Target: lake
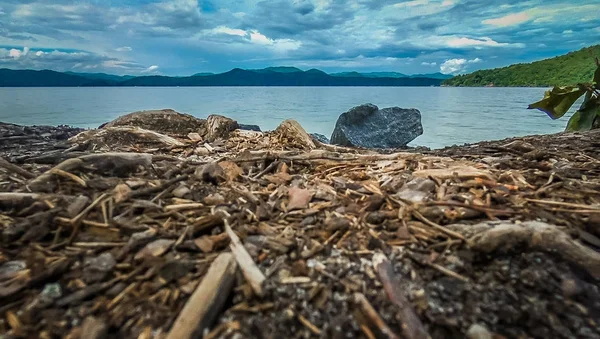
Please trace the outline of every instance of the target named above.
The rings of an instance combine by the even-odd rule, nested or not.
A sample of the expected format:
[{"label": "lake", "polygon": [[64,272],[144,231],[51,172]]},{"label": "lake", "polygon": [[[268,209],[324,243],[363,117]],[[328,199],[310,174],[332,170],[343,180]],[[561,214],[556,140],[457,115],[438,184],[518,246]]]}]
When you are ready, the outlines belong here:
[{"label": "lake", "polygon": [[56,125],[63,124],[87,128],[94,128],[121,115],[139,110],[169,108],[203,118],[211,114],[221,114],[235,119],[244,124],[257,124],[264,130],[275,129],[283,119],[294,118],[309,132],[330,136],[340,114],[359,104],[372,103],[382,108],[393,106],[420,109],[424,133],[409,145],[436,148],[452,145],[524,135],[553,133],[563,131],[568,119],[552,120],[543,112],[536,110],[527,110],[527,105],[542,98],[545,88],[464,88],[442,87],[164,87],[122,87],[84,88],[0,88],[0,121],[26,125]]}]

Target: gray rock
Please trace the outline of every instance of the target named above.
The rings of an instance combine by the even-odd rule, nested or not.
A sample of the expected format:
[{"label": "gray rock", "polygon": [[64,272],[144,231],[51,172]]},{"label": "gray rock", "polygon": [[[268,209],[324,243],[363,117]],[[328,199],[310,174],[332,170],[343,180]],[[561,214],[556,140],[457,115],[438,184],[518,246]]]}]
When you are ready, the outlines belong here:
[{"label": "gray rock", "polygon": [[380,109],[376,106],[372,104],[365,104],[353,108],[339,116],[331,138],[331,143],[337,145],[354,147],[375,148],[400,148],[404,147],[411,141],[423,133],[423,128],[421,124],[421,113],[416,109],[406,109],[395,107]]},{"label": "gray rock", "polygon": [[330,143],[329,139],[325,136],[321,134],[315,133],[311,133],[310,135],[318,141],[325,144],[329,144]]},{"label": "gray rock", "polygon": [[261,127],[257,125],[237,124],[239,125],[239,129],[243,130],[247,130],[252,131],[262,132]]}]

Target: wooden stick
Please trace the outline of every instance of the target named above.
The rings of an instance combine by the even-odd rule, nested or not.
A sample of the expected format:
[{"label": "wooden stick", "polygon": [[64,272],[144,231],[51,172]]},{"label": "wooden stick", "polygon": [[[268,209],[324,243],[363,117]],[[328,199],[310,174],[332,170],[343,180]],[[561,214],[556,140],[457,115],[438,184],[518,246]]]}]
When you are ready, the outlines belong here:
[{"label": "wooden stick", "polygon": [[425,217],[419,212],[415,210],[414,212],[413,210],[413,215],[424,223],[449,236],[462,240],[466,240],[464,236],[459,233],[455,232],[435,223]]},{"label": "wooden stick", "polygon": [[187,339],[201,337],[205,329],[209,327],[214,321],[221,310],[231,291],[234,283],[237,265],[232,253],[222,253],[215,259],[201,282],[187,302],[175,321],[166,339]]},{"label": "wooden stick", "polygon": [[404,337],[408,339],[423,339],[430,338],[423,325],[413,309],[411,305],[402,292],[399,280],[395,274],[392,265],[384,254],[380,253],[376,253],[373,257],[373,265],[380,279],[389,298],[398,308],[397,318],[401,324]]},{"label": "wooden stick", "polygon": [[368,329],[365,334],[369,337],[369,332],[377,338],[399,339],[399,336],[395,334],[383,320],[362,293],[354,293],[354,301],[356,305],[354,312],[355,317],[359,324],[366,328],[362,330]]},{"label": "wooden stick", "polygon": [[9,171],[20,175],[25,178],[30,179],[34,178],[35,174],[23,169],[20,167],[11,163],[3,158],[0,157],[0,167],[2,167]]},{"label": "wooden stick", "polygon": [[256,265],[250,255],[241,242],[239,238],[231,228],[226,220],[224,220],[225,229],[231,240],[230,247],[234,255],[236,260],[240,267],[244,276],[251,286],[257,296],[261,297],[264,295],[262,287],[263,284],[266,279],[264,275]]},{"label": "wooden stick", "polygon": [[576,204],[564,202],[555,201],[547,200],[529,199],[525,199],[526,201],[538,204],[553,205],[557,206],[570,207],[581,209],[596,210],[600,210],[599,206],[590,205]]}]

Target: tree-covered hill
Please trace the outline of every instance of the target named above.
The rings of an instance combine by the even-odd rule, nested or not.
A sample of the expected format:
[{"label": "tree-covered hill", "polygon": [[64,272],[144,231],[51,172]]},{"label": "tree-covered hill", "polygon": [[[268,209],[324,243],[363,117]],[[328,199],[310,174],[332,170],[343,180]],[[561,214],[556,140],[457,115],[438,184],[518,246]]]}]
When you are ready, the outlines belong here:
[{"label": "tree-covered hill", "polygon": [[591,81],[594,72],[596,68],[594,57],[600,57],[600,45],[595,45],[560,56],[530,63],[524,64],[517,64],[506,67],[487,70],[481,70],[465,75],[460,75],[444,81],[442,85],[455,86],[506,86],[543,87],[573,85],[578,83]]}]

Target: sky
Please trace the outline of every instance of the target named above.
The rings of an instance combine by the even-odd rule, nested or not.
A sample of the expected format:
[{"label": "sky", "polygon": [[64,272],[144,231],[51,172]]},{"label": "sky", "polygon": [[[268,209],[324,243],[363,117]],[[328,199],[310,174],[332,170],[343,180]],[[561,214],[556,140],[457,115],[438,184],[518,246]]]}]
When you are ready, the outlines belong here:
[{"label": "sky", "polygon": [[48,69],[63,71],[142,75],[156,74],[181,76],[204,72],[224,72],[236,67],[250,69],[272,66],[293,66],[303,69],[317,68],[329,72],[352,71],[394,71],[408,74],[441,72],[445,74],[458,74],[546,58],[600,43],[600,0],[408,0],[79,0],[0,0],[0,68],[23,69]]}]

